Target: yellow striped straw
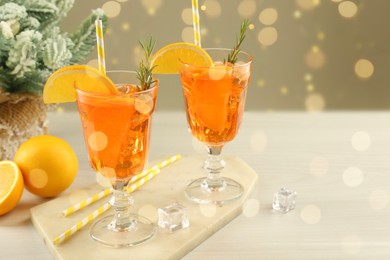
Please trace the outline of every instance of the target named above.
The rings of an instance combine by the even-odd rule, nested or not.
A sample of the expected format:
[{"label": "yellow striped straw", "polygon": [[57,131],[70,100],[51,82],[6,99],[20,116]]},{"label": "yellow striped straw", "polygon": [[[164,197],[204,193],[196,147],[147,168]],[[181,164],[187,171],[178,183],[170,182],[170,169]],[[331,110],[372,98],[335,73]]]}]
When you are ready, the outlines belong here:
[{"label": "yellow striped straw", "polygon": [[[79,210],[80,210],[93,203],[107,196],[112,193],[113,189],[112,188],[108,188],[76,204],[71,206],[63,211],[62,212],[63,216],[68,216]],[[154,170],[163,168],[167,166],[180,159],[182,155],[178,154],[177,154],[145,170],[139,174],[135,175],[129,182],[129,186],[133,183],[143,178],[148,174]],[[142,180],[145,182],[148,180]]]},{"label": "yellow striped straw", "polygon": [[192,0],[192,8],[193,22],[194,38],[194,42],[197,46],[201,47],[201,43],[200,28],[200,22],[198,4],[198,0]]},{"label": "yellow striped straw", "polygon": [[58,245],[78,231],[102,214],[110,208],[111,208],[111,204],[107,203],[102,206],[77,223],[73,226],[62,233],[58,236],[54,238],[53,243],[56,245]]},{"label": "yellow striped straw", "polygon": [[[78,231],[90,223],[109,209],[112,207],[109,203],[105,203],[105,204],[97,209],[67,230],[59,235],[53,239],[53,244],[58,245],[64,241],[69,238]],[[160,169],[156,168],[143,178],[137,181],[128,187],[128,193],[132,193],[133,192],[157,175],[160,171]]]},{"label": "yellow striped straw", "polygon": [[103,27],[102,20],[99,19],[95,21],[96,31],[97,49],[98,55],[98,59],[99,69],[105,76],[106,72],[105,59],[104,44],[103,31]]}]

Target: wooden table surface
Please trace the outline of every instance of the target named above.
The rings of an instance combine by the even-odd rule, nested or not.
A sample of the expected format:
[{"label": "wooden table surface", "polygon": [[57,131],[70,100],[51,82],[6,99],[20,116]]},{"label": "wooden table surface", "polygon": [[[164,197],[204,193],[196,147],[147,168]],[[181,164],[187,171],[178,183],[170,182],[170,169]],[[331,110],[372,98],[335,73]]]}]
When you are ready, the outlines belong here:
[{"label": "wooden table surface", "polygon": [[[255,192],[244,206],[242,214],[187,255],[185,259],[372,259],[390,259],[390,112],[331,112],[312,114],[301,112],[245,112],[244,120],[239,134],[234,141],[226,145],[223,154],[238,156],[256,171],[259,177]],[[19,204],[11,213],[0,217],[0,259],[53,259],[30,220],[29,209],[48,200],[34,196],[26,190]],[[179,153],[186,155],[205,153],[203,146],[193,139],[188,131],[184,112],[157,111],[154,117],[150,153],[151,160]],[[75,181],[65,193],[91,184],[95,181],[94,174],[89,167],[82,137],[79,119],[76,112],[49,112],[49,126],[50,134],[63,138],[73,147],[79,159],[79,172]],[[283,214],[272,211],[273,194],[282,187],[286,187],[297,192],[296,208],[288,213]]]}]

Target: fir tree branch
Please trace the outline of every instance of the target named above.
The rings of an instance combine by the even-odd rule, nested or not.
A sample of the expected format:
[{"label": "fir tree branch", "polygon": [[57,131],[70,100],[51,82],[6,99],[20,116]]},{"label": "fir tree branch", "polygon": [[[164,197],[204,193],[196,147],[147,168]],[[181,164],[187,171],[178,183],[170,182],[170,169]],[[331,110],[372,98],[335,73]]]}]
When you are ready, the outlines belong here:
[{"label": "fir tree branch", "polygon": [[46,67],[52,70],[55,70],[67,65],[69,65],[70,59],[72,58],[72,54],[68,48],[68,43],[67,38],[60,34],[58,34],[50,38],[47,38],[43,43],[42,57],[43,63]]},{"label": "fir tree branch", "polygon": [[61,32],[59,28],[59,24],[62,18],[66,16],[68,12],[73,6],[75,0],[0,0],[0,91],[13,92],[25,92],[41,94],[44,84],[52,71],[66,65],[78,63],[83,60],[96,45],[94,23],[97,18],[102,19],[104,25],[107,25],[107,18],[101,9],[93,12],[81,25],[77,31],[70,35]]},{"label": "fir tree branch", "polygon": [[24,77],[20,78],[15,78],[13,84],[15,87],[9,92],[26,92],[38,95],[41,94],[42,90],[43,90],[43,86],[42,82],[45,82],[50,75],[52,73],[48,70],[34,70],[36,71],[31,71],[26,73]]},{"label": "fir tree branch", "polygon": [[27,17],[26,7],[19,5],[15,3],[7,3],[1,6],[0,7],[0,16],[2,21],[17,20]]},{"label": "fir tree branch", "polygon": [[86,19],[82,23],[80,27],[76,31],[76,32],[70,35],[70,39],[74,42],[74,46],[71,50],[73,56],[70,62],[73,63],[78,63],[85,59],[90,52],[92,48],[96,45],[96,41],[95,22],[97,19],[101,19],[103,24],[104,32],[107,25],[107,18],[104,14],[102,9],[97,9]]},{"label": "fir tree branch", "polygon": [[38,47],[41,42],[42,34],[37,31],[27,30],[17,35],[16,39],[15,44],[10,50],[8,59],[6,63],[7,67],[12,70],[11,74],[13,74],[17,77],[23,77],[25,73],[34,70],[36,67],[36,62]]}]

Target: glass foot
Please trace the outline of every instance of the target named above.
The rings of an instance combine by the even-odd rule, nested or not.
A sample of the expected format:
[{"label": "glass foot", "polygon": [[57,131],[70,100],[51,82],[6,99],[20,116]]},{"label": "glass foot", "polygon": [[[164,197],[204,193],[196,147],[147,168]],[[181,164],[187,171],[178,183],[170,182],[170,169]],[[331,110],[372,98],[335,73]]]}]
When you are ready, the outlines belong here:
[{"label": "glass foot", "polygon": [[104,218],[95,223],[91,228],[90,234],[92,238],[96,241],[108,246],[117,247],[128,247],[137,245],[144,242],[153,237],[156,229],[154,224],[148,219],[144,217],[137,214],[130,214],[131,221],[128,225],[120,227],[122,228],[114,227],[116,223],[112,223],[115,215],[111,215]]},{"label": "glass foot", "polygon": [[220,205],[231,202],[241,197],[243,191],[243,187],[237,182],[229,178],[221,177],[223,185],[217,185],[209,184],[207,177],[201,178],[195,180],[188,185],[185,191],[186,196],[191,200],[196,202],[204,204],[208,203],[212,203]]}]

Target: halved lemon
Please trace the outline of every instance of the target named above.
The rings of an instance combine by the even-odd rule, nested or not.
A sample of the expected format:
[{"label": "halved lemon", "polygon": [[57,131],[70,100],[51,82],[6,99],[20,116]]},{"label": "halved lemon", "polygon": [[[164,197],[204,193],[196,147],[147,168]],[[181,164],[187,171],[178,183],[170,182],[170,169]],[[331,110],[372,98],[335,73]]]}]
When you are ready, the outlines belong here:
[{"label": "halved lemon", "polygon": [[185,42],[179,42],[167,45],[162,48],[155,53],[152,58],[151,61],[152,66],[156,66],[153,71],[153,73],[158,74],[178,74],[180,70],[181,65],[181,61],[190,64],[201,66],[210,66],[214,63],[211,58],[205,50],[198,46],[194,44]]},{"label": "halved lemon", "polygon": [[84,65],[70,65],[62,68],[54,72],[48,79],[44,87],[43,94],[43,99],[44,103],[59,103],[72,102],[76,101],[76,88],[88,92],[103,94],[114,94],[118,93],[117,89],[112,81],[98,70],[92,67]]},{"label": "halved lemon", "polygon": [[18,166],[12,161],[6,161],[0,161],[0,216],[10,211],[15,208],[19,201],[22,195],[24,188],[24,183],[22,174]]}]

